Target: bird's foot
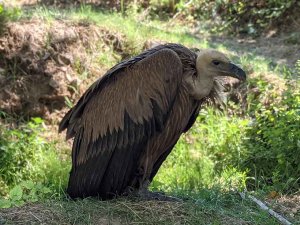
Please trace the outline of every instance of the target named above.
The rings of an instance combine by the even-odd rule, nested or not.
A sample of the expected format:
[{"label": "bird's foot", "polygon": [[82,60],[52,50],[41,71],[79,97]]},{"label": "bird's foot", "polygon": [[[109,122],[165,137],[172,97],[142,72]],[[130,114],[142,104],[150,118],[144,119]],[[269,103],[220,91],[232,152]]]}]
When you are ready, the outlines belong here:
[{"label": "bird's foot", "polygon": [[182,202],[183,200],[179,198],[165,195],[163,192],[152,192],[148,190],[149,184],[150,186],[150,182],[151,181],[148,180],[140,182],[140,188],[137,189],[132,187],[128,187],[125,193],[126,193],[127,196],[144,200],[152,200],[165,201],[178,202]]},{"label": "bird's foot", "polygon": [[136,194],[136,198],[137,197],[144,200],[152,200],[165,201],[178,202],[182,202],[183,200],[179,198],[171,196],[168,196],[166,195],[162,192],[152,192],[146,189],[139,189],[141,190],[137,190]]}]

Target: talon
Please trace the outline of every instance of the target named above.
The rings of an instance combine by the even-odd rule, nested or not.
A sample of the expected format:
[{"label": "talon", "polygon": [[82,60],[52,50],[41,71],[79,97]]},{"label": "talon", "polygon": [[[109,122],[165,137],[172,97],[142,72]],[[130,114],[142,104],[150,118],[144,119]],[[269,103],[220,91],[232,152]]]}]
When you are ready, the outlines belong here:
[{"label": "talon", "polygon": [[152,192],[146,189],[141,189],[136,192],[136,197],[137,197],[144,200],[150,200],[167,201],[178,202],[182,202],[183,200],[179,198],[171,196],[168,196],[163,193],[157,192]]}]

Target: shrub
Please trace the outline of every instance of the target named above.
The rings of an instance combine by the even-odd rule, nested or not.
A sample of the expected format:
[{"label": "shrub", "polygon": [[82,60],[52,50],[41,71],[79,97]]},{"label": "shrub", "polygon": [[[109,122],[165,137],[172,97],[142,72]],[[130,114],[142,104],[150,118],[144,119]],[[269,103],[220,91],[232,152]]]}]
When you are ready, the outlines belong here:
[{"label": "shrub", "polygon": [[273,102],[269,105],[261,105],[261,108],[256,111],[255,115],[255,119],[247,133],[248,138],[244,144],[247,153],[244,159],[243,168],[249,168],[249,175],[254,178],[254,183],[250,180],[249,185],[252,187],[260,187],[263,185],[269,185],[283,191],[292,191],[300,188],[300,102],[300,90],[294,82],[287,82],[286,90],[282,93],[280,102],[278,103]]},{"label": "shrub", "polygon": [[220,4],[216,4],[215,8],[216,14],[220,16],[221,20],[224,21],[223,28],[228,28],[233,31],[237,33],[245,33],[252,34],[256,35],[263,29],[269,26],[276,21],[284,18],[287,11],[292,10],[298,3],[294,0],[290,0],[284,1],[280,0],[254,1],[242,1],[222,0]]},{"label": "shrub", "polygon": [[259,90],[257,94],[248,96],[249,105],[246,118],[240,118],[234,114],[230,117],[222,112],[208,108],[207,110],[203,109],[196,123],[190,131],[182,137],[171,154],[164,163],[153,183],[155,189],[162,189],[167,191],[182,190],[198,191],[204,187],[218,186],[226,190],[240,188],[247,186],[251,189],[256,189],[260,188],[271,189],[286,193],[298,190],[300,185],[300,91],[296,80],[279,79],[270,83],[258,76],[248,82]]},{"label": "shrub", "polygon": [[36,202],[52,195],[52,192],[49,188],[44,185],[40,183],[35,183],[31,181],[23,181],[18,185],[14,186],[9,192],[8,194],[8,198],[0,198],[0,208],[8,208],[14,206],[19,206],[23,205],[25,202]]},{"label": "shrub", "polygon": [[55,149],[55,143],[48,143],[38,135],[43,130],[41,125],[43,121],[39,118],[35,118],[26,124],[14,129],[8,129],[1,124],[0,137],[0,194],[4,195],[8,193],[9,189],[23,181],[30,180],[34,182],[38,182],[58,192],[60,192],[65,185],[68,177],[69,164],[67,161],[60,159],[59,155]]},{"label": "shrub", "polygon": [[296,70],[297,76],[300,77],[300,60],[299,58],[296,62],[295,66]]},{"label": "shrub", "polygon": [[287,18],[293,14],[293,10],[297,7],[299,7],[299,3],[295,0],[289,0],[285,1],[281,0],[273,0],[261,1],[257,0],[251,1],[246,1],[236,0],[238,1],[228,0],[213,1],[199,0],[186,1],[178,0],[165,0],[163,1],[151,0],[148,5],[154,13],[152,15],[159,15],[159,16],[168,14],[169,16],[180,15],[183,21],[193,21],[197,24],[197,21],[210,21],[211,24],[210,29],[214,31],[221,31],[225,30],[230,32],[251,34],[256,35],[262,30],[268,27],[272,24],[278,23],[287,20]]}]

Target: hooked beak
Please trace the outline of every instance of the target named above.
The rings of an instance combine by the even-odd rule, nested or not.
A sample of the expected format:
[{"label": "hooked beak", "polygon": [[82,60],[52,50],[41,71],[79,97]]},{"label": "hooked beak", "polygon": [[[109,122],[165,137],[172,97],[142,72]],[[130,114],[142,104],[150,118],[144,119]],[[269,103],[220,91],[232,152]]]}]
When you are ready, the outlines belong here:
[{"label": "hooked beak", "polygon": [[228,75],[238,79],[242,81],[245,81],[246,79],[246,73],[239,67],[232,63],[228,63],[228,67],[229,71],[228,70]]}]

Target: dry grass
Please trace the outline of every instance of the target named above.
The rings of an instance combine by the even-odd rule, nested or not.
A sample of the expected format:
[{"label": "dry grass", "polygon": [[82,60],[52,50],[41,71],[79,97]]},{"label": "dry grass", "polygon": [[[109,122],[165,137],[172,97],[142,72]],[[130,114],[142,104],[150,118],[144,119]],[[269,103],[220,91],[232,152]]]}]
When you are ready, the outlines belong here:
[{"label": "dry grass", "polygon": [[[88,199],[90,200],[76,201],[63,201],[57,202],[51,201],[46,203],[32,204],[28,204],[19,208],[12,208],[0,211],[0,218],[2,217],[6,222],[6,224],[59,224],[73,224],[142,224],[208,224],[217,221],[224,220],[216,218],[213,213],[194,211],[190,210],[186,203],[181,203],[150,201],[129,201],[125,200],[113,201],[99,201]],[[244,224],[242,223],[234,223],[237,224]]]},{"label": "dry grass", "polygon": [[296,222],[293,224],[300,224],[300,193],[297,194],[289,196],[285,195],[281,196],[275,196],[272,198],[273,196],[269,195],[269,199],[266,200],[266,201],[270,207],[272,207],[274,210],[282,215],[283,215],[290,220]]},{"label": "dry grass", "polygon": [[133,224],[156,225],[158,224],[167,225],[192,224],[190,225],[213,224],[232,225],[259,224],[274,225],[278,224],[274,218],[270,218],[267,213],[261,211],[251,202],[247,201],[243,201],[236,195],[229,195],[214,199],[199,199],[196,203],[191,201],[177,202],[147,201],[127,199],[122,199],[107,201],[100,201],[96,199],[87,199],[74,201],[64,200],[48,200],[43,203],[27,204],[23,206],[0,210],[0,223],[7,224],[62,224],[81,224],[122,225]]}]

